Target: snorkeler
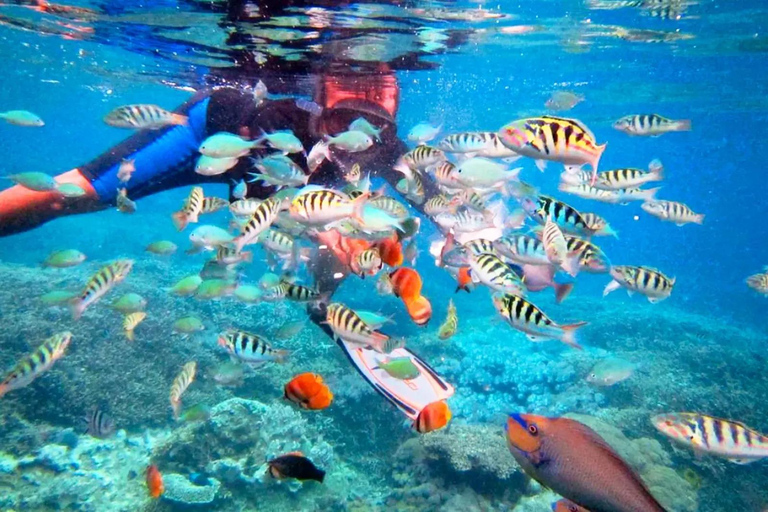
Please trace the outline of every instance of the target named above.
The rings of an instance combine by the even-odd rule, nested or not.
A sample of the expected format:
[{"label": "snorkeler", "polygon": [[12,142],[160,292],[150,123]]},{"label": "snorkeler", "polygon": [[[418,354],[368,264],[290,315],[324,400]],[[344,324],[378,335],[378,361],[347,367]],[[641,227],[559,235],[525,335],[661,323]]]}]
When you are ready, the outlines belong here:
[{"label": "snorkeler", "polygon": [[[248,158],[242,159],[227,172],[214,176],[204,176],[195,172],[194,164],[200,144],[206,137],[219,132],[230,132],[251,139],[280,130],[291,130],[307,149],[325,137],[346,131],[351,123],[361,117],[380,129],[380,140],[366,151],[353,153],[331,150],[333,155],[311,174],[309,184],[340,188],[348,171],[356,162],[373,178],[383,178],[393,187],[403,177],[392,168],[407,148],[396,134],[395,118],[399,100],[399,89],[394,74],[385,66],[370,73],[351,72],[348,68],[331,69],[319,78],[314,102],[292,99],[260,100],[254,98],[253,91],[226,87],[199,93],[175,111],[187,117],[187,124],[152,131],[146,130],[137,133],[90,162],[56,177],[58,183],[74,183],[87,193],[82,197],[65,200],[56,193],[36,192],[17,186],[0,192],[0,236],[28,230],[61,215],[89,212],[104,209],[115,203],[120,188],[125,188],[128,197],[134,200],[172,188],[208,182],[225,182],[231,185],[244,179],[253,166]],[[424,362],[404,348],[394,350],[389,357],[411,357],[422,371],[419,378],[407,382],[385,378],[373,371],[381,355],[340,341],[339,345],[362,376],[381,394],[413,420],[427,404],[452,396],[454,388],[442,379]],[[319,292],[331,295],[348,270],[339,260],[343,255],[328,250],[319,252],[310,265]],[[245,197],[265,199],[275,192],[274,187],[255,182],[246,183]],[[312,320],[328,334],[333,335],[325,322],[325,309],[323,305],[308,310]],[[127,183],[122,183],[118,175],[124,160],[132,160],[135,169]],[[437,193],[436,185],[425,175],[424,186],[426,199]],[[294,161],[304,169],[306,161],[299,155]],[[261,150],[255,149],[252,156],[260,156]],[[419,211],[423,210],[418,204],[412,204]]]}]

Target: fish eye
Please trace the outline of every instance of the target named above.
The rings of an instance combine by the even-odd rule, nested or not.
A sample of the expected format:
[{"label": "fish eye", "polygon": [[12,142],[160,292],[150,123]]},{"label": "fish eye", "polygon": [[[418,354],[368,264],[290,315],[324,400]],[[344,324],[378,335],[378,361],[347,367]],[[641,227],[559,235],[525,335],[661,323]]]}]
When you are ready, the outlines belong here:
[{"label": "fish eye", "polygon": [[536,425],[532,424],[528,426],[528,429],[529,433],[535,436],[538,435],[538,429]]}]

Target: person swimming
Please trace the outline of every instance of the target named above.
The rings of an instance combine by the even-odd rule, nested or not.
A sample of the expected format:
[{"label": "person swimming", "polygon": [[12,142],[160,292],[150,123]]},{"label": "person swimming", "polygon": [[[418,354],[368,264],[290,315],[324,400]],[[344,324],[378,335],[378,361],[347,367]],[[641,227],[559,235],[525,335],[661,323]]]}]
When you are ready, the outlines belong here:
[{"label": "person swimming", "polygon": [[[318,78],[314,102],[299,98],[268,99],[255,97],[252,89],[229,87],[216,88],[198,93],[173,113],[186,122],[157,130],[142,130],[88,163],[55,177],[58,183],[73,183],[85,191],[85,195],[65,203],[58,194],[36,192],[17,186],[0,192],[0,236],[26,231],[62,215],[90,212],[104,209],[120,200],[120,194],[135,200],[172,188],[208,183],[229,183],[231,197],[265,199],[276,192],[274,186],[246,179],[253,166],[249,158],[242,158],[226,172],[213,176],[196,173],[194,164],[201,142],[211,135],[221,132],[235,133],[249,140],[280,131],[291,131],[306,149],[331,136],[346,131],[351,123],[361,119],[378,128],[380,141],[364,152],[348,153],[331,149],[331,157],[311,173],[301,153],[288,156],[309,176],[307,184],[338,189],[355,163],[370,173],[371,178],[382,178],[394,188],[403,176],[393,169],[398,159],[409,148],[398,138],[395,121],[399,100],[399,86],[393,72],[384,64],[363,71],[354,71],[344,66],[332,66]],[[399,357],[411,357],[423,371],[410,387],[394,379],[384,379],[373,370],[378,361],[369,352],[339,341],[339,345],[359,372],[375,390],[413,419],[425,405],[452,396],[454,389],[423,361],[405,348],[397,349]],[[338,276],[348,274],[341,243],[318,252],[309,266],[319,292],[329,298],[342,281]],[[308,312],[313,322],[332,337],[332,333],[326,322],[325,303],[309,303]],[[423,178],[426,200],[438,193],[436,184],[426,174]],[[133,162],[129,180],[124,182],[125,162]],[[256,148],[249,154],[257,158],[266,154],[266,149]],[[409,202],[414,209],[423,213],[422,203]]]}]

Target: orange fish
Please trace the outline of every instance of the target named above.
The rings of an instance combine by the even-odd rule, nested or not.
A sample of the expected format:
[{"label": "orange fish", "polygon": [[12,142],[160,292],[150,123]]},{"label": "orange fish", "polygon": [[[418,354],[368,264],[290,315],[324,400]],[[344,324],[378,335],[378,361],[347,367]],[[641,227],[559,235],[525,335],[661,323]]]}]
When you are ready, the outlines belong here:
[{"label": "orange fish", "polygon": [[398,239],[396,233],[389,238],[381,241],[376,244],[383,262],[391,267],[396,267],[403,264],[404,259],[402,245]]},{"label": "orange fish", "polygon": [[569,500],[565,499],[562,499],[552,504],[552,508],[553,512],[589,512],[588,510],[576,504]]},{"label": "orange fish", "polygon": [[637,473],[593,430],[580,422],[567,418],[550,418],[529,414],[510,414],[506,426],[506,435],[509,449],[516,461],[529,476],[555,492],[581,506],[593,511],[630,512],[666,512],[665,508],[653,497]]},{"label": "orange fish", "polygon": [[412,299],[402,299],[411,318],[417,325],[422,326],[426,325],[432,317],[432,307],[430,301],[425,297],[421,295]]},{"label": "orange fish", "polygon": [[421,295],[422,285],[422,280],[417,271],[411,268],[401,267],[389,274],[393,289],[393,293],[397,296],[405,300],[414,299]]},{"label": "orange fish", "polygon": [[328,387],[323,381],[322,377],[313,373],[302,373],[293,378],[284,388],[284,397],[294,403],[305,409],[318,410],[324,409],[330,406],[333,399],[333,395]]},{"label": "orange fish", "polygon": [[449,423],[452,417],[451,411],[446,402],[441,400],[429,404],[421,410],[414,423],[414,428],[420,433],[426,433],[443,428]]},{"label": "orange fish", "polygon": [[473,282],[470,276],[470,267],[465,266],[458,269],[457,279],[458,285],[457,284],[456,292],[463,290],[469,293],[471,290],[469,285]]},{"label": "orange fish", "polygon": [[161,474],[155,464],[148,466],[146,474],[146,483],[151,497],[155,499],[161,497],[165,490]]}]

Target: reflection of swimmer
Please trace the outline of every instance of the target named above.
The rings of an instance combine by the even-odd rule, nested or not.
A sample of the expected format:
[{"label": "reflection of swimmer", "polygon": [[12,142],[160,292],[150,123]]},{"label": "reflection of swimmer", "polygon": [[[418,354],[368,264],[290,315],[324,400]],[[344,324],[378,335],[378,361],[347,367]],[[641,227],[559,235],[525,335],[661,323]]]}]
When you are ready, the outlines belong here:
[{"label": "reflection of swimmer", "polygon": [[[197,94],[175,112],[188,117],[187,126],[171,126],[157,131],[141,131],[89,163],[58,176],[56,181],[76,184],[86,192],[83,197],[65,200],[55,193],[34,192],[17,186],[0,192],[0,236],[25,231],[61,215],[99,210],[117,202],[119,187],[125,188],[127,196],[135,200],[171,188],[207,182],[240,183],[251,169],[250,159],[244,158],[226,172],[215,176],[203,176],[194,172],[194,162],[198,156],[197,149],[205,138],[217,132],[228,132],[251,138],[281,130],[291,130],[306,148],[311,148],[325,136],[344,132],[352,121],[362,118],[380,129],[381,142],[363,152],[351,154],[331,148],[331,159],[322,163],[311,176],[309,183],[332,187],[343,187],[345,176],[356,162],[374,177],[384,178],[393,188],[402,177],[392,169],[397,159],[407,148],[397,137],[394,120],[399,100],[399,88],[394,76],[382,65],[376,73],[362,74],[345,69],[319,78],[315,97],[321,109],[308,109],[294,99],[265,100],[256,106],[252,92],[228,88]],[[388,383],[374,383],[372,364],[360,370],[361,374],[389,400],[397,405],[407,403],[405,409],[409,415],[415,414],[427,403],[450,396],[453,390],[432,371],[424,372],[423,397],[400,397]],[[346,254],[322,251],[313,260],[310,266],[319,290],[328,296],[341,282],[335,275],[346,273],[346,267],[338,260]],[[275,191],[271,186],[254,182],[246,184],[245,197],[264,199]],[[311,318],[330,335],[328,326],[321,323],[325,318],[324,305],[310,307]],[[133,160],[134,172],[125,184],[119,176],[124,160]],[[436,193],[435,184],[425,176],[424,187],[427,198]],[[294,160],[303,170],[306,162],[300,154]],[[399,348],[401,356],[411,356],[407,350]],[[259,155],[264,150],[256,149],[253,154]]]}]

